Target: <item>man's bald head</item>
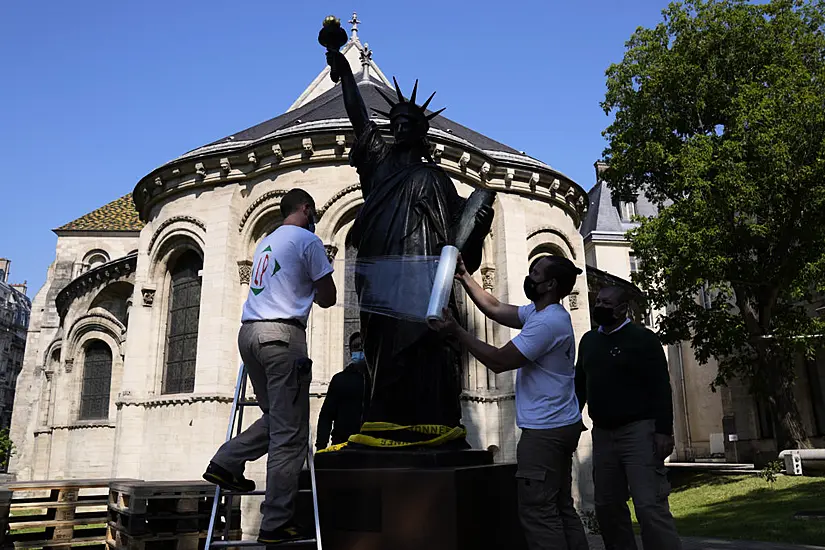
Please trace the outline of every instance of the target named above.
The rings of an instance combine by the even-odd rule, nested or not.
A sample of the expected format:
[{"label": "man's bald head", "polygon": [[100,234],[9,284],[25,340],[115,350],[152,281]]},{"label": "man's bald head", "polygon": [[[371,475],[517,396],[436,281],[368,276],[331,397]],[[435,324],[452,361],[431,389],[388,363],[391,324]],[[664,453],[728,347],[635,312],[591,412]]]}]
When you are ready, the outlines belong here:
[{"label": "man's bald head", "polygon": [[616,307],[630,303],[630,295],[626,290],[619,286],[608,286],[603,288],[599,291],[596,303],[596,305],[602,305],[606,307]]}]

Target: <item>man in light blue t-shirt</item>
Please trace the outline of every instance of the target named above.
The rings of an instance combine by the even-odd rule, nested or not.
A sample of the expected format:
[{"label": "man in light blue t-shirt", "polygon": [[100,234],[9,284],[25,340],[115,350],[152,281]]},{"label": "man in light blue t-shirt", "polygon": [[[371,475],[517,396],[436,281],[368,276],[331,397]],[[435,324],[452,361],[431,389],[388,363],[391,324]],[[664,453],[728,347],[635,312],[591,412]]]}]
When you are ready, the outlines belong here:
[{"label": "man in light blue t-shirt", "polygon": [[572,493],[572,456],[576,449],[583,426],[575,391],[575,340],[570,315],[559,302],[572,291],[576,278],[582,271],[566,258],[546,256],[534,261],[524,282],[524,291],[531,304],[519,307],[502,303],[479,286],[464,268],[463,261],[459,258],[456,275],[473,301],[488,318],[508,327],[522,329],[520,334],[500,349],[481,341],[458,325],[446,309],[444,322],[433,322],[432,326],[439,331],[454,334],[470,353],[496,374],[517,369],[516,384],[517,425],[523,430],[517,451],[519,513],[530,550],[564,548],[571,550],[587,550],[588,544],[581,521],[573,506]]},{"label": "man in light blue t-shirt", "polygon": [[325,309],[336,303],[336,290],[332,277],[333,268],[327,257],[321,240],[314,234],[315,202],[303,189],[292,189],[282,197],[280,208],[284,222],[259,243],[254,256],[248,296],[243,308],[242,323],[238,338],[239,348],[263,416],[243,432],[220,447],[202,477],[228,490],[246,493],[255,489],[255,483],[243,476],[245,464],[268,454],[265,499],[261,505],[262,519],[258,540],[261,544],[275,544],[303,538],[302,529],[293,522],[300,472],[308,450],[309,386],[311,379],[311,362],[307,356],[305,328],[313,302]]}]

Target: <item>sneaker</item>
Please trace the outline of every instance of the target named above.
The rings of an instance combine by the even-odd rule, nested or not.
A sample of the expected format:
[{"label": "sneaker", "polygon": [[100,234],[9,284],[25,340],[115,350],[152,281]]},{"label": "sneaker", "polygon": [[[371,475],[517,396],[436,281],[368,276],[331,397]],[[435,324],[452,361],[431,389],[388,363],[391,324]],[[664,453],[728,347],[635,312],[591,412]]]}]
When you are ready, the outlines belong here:
[{"label": "sneaker", "polygon": [[207,481],[221,487],[222,489],[237,492],[250,492],[255,490],[255,482],[242,476],[235,476],[229,471],[211,461],[202,477]]},{"label": "sneaker", "polygon": [[279,544],[289,542],[311,539],[296,524],[287,524],[275,530],[268,530],[260,529],[257,541],[262,544]]}]

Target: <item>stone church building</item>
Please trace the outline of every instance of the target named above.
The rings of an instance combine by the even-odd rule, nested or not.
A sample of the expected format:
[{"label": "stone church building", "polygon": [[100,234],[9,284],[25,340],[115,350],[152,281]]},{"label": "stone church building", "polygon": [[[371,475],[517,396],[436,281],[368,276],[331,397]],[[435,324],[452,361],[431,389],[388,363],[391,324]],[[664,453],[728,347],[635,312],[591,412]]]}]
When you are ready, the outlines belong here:
[{"label": "stone church building", "polygon": [[[57,229],[56,255],[43,288],[36,294],[23,367],[18,384],[11,434],[19,450],[10,466],[19,480],[69,478],[197,479],[224,438],[239,364],[236,340],[242,305],[248,293],[251,261],[257,242],[280,223],[279,200],[289,188],[303,187],[316,199],[319,217],[316,230],[334,264],[340,303],[354,290],[344,267],[354,256],[347,237],[362,200],[357,172],[347,163],[354,136],[344,109],[340,85],[333,85],[325,67],[284,114],[189,152],[145,175],[130,193]],[[429,131],[433,157],[453,179],[462,197],[481,187],[497,191],[494,225],[484,245],[482,266],[475,277],[501,300],[524,303],[522,284],[532,258],[546,254],[562,255],[585,269],[585,250],[579,230],[589,205],[588,194],[575,182],[545,163],[441,116]],[[473,447],[493,450],[498,461],[515,461],[514,373],[494,375],[468,355],[463,364],[463,418]],[[313,310],[309,320],[308,343],[314,367],[311,395],[313,427],[331,377],[344,367],[348,334],[357,328],[357,316],[343,306]],[[358,37],[356,18],[344,50],[368,107],[384,104],[377,90],[393,88]],[[484,341],[503,346],[516,333],[487,320],[460,297],[467,326]],[[587,282],[583,276],[567,301],[578,340],[590,327]],[[589,435],[585,433],[579,448],[581,490],[589,493]],[[263,482],[263,460],[248,468],[248,476]],[[388,121],[376,115],[376,123],[389,130]]]}]

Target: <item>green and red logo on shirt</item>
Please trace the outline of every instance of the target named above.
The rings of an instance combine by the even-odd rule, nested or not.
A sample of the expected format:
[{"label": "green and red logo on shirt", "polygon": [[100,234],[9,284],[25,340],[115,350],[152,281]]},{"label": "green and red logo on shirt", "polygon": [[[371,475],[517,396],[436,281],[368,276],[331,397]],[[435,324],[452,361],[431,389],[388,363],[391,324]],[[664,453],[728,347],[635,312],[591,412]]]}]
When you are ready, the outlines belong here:
[{"label": "green and red logo on shirt", "polygon": [[281,268],[280,264],[272,255],[271,247],[268,245],[257,259],[253,267],[250,289],[256,296],[262,292],[265,288],[265,279],[270,262],[274,263],[273,269],[270,276],[274,276]]}]

